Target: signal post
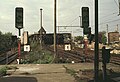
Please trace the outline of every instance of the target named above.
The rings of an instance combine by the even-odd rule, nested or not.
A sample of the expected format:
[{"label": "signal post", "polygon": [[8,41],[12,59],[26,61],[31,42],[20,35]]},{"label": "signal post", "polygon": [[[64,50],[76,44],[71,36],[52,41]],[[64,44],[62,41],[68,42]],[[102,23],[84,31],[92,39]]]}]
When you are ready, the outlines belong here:
[{"label": "signal post", "polygon": [[84,37],[84,54],[86,55],[87,54],[87,50],[88,40],[87,36],[89,33],[89,8],[87,7],[82,7],[82,25]]},{"label": "signal post", "polygon": [[15,10],[15,26],[18,30],[19,31],[19,35],[17,36],[19,36],[18,43],[18,60],[17,58],[18,65],[20,61],[21,49],[21,42],[20,38],[21,34],[21,30],[23,27],[23,8],[21,7],[16,7]]}]

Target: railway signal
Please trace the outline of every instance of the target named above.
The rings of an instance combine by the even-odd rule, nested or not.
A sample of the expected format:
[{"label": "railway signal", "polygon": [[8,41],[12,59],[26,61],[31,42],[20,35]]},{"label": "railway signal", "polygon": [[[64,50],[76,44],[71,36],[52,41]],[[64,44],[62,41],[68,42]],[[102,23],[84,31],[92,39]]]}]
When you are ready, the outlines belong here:
[{"label": "railway signal", "polygon": [[20,29],[24,28],[23,27],[23,8],[21,7],[16,7],[15,10],[15,26],[19,31],[19,37],[20,35]]},{"label": "railway signal", "polygon": [[109,63],[110,61],[110,49],[105,49],[105,47],[103,47],[102,50],[102,58],[104,63]]},{"label": "railway signal", "polygon": [[87,52],[87,48],[88,40],[87,35],[91,33],[91,28],[89,28],[89,8],[87,7],[82,7],[82,25],[84,37],[84,47],[85,51],[84,54],[88,53]]},{"label": "railway signal", "polygon": [[[19,31],[19,35],[20,37],[21,33],[20,31],[23,27],[23,8],[21,7],[16,7],[15,10],[15,26]],[[21,52],[21,41],[19,37],[18,41],[18,57],[17,61],[18,59],[18,64],[19,64]]]},{"label": "railway signal", "polygon": [[94,39],[94,36],[96,35],[92,34],[88,37],[89,43],[90,45],[91,43]]},{"label": "railway signal", "polygon": [[84,34],[88,34],[89,32],[89,27],[88,29],[89,25],[89,8],[87,7],[82,7],[82,24],[83,32]]}]

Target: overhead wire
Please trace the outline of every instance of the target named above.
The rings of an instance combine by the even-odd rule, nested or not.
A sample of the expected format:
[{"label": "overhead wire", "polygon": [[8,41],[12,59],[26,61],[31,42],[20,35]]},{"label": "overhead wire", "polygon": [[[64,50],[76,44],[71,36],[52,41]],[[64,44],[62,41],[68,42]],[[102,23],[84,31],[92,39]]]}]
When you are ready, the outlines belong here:
[{"label": "overhead wire", "polygon": [[116,12],[109,14],[102,17],[100,17],[100,19],[104,19],[105,18],[113,15],[118,13],[119,12]]},{"label": "overhead wire", "polygon": [[118,21],[120,20],[120,19],[116,19],[116,20],[109,21],[102,23],[98,24],[100,25],[113,22]]},{"label": "overhead wire", "polygon": [[[104,21],[108,21],[106,22],[99,23],[99,25],[102,25],[108,23],[119,21],[120,19],[118,19],[110,21],[108,20],[111,20],[113,17],[110,19],[110,18]],[[100,21],[102,19],[105,19],[110,16],[113,16],[118,13],[119,12],[114,12],[114,13],[106,15],[102,17],[100,17]],[[118,7],[118,5],[117,2],[114,0],[114,1]],[[116,15],[116,16],[117,16],[118,15]],[[94,26],[94,25],[93,24],[93,26]]]},{"label": "overhead wire", "polygon": [[117,2],[115,1],[117,0],[114,0],[114,1],[118,8],[119,8],[119,6]]},{"label": "overhead wire", "polygon": [[[116,13],[112,13],[112,14],[101,17],[100,19],[103,19],[113,15],[117,13],[115,12]],[[70,24],[75,22],[75,21],[79,19],[76,19],[80,17],[76,17],[76,18],[66,25],[70,25]],[[102,24],[114,22],[118,21],[117,20],[113,20],[111,21],[105,22],[103,23]],[[88,1],[84,0],[86,1],[82,0],[81,0],[81,5],[82,5],[86,2]],[[116,1],[116,0],[113,1],[116,3],[117,7],[118,5]],[[90,3],[86,3],[91,6],[92,3],[92,1],[90,5]],[[101,23],[99,24],[100,26],[101,24]],[[107,21],[107,20],[106,19],[106,21]],[[32,21],[31,20],[31,22],[32,22]]]},{"label": "overhead wire", "polygon": [[[106,20],[108,22],[103,22],[98,24],[101,25],[108,23],[119,21],[120,19],[111,20],[112,18],[111,19],[110,18]],[[116,14],[119,12],[115,12],[110,14],[109,14],[99,18],[102,19],[106,19],[108,17],[112,16],[112,17],[116,15],[117,16]],[[115,0],[114,0],[115,4],[119,7],[119,6]],[[94,27],[93,30],[95,29]],[[111,21],[109,21],[110,19]],[[92,26],[94,26],[93,24]],[[114,24],[114,26],[115,26],[115,25]]]},{"label": "overhead wire", "polygon": [[[79,20],[79,16],[77,16],[77,17],[73,19],[70,23],[67,24],[67,26],[72,24],[77,20]],[[82,7],[85,2],[84,0],[81,0],[81,5]]]},{"label": "overhead wire", "polygon": [[76,20],[78,20],[78,16],[69,23],[66,25],[70,25]]}]

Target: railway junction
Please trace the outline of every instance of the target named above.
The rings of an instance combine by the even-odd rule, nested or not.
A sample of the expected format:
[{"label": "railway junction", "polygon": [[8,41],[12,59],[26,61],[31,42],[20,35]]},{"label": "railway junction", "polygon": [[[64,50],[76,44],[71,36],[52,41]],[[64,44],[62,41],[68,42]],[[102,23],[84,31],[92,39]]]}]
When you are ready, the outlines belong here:
[{"label": "railway junction", "polygon": [[[0,68],[2,68],[6,70],[5,75],[4,73],[2,74],[1,72],[1,75],[0,82],[7,82],[11,81],[12,82],[16,82],[16,80],[18,80],[17,82],[54,82],[77,82],[81,81],[86,82],[92,82],[92,81],[94,77],[94,61],[93,50],[88,50],[89,54],[87,55],[83,55],[82,53],[83,50],[79,48],[77,48],[71,51],[64,51],[59,45],[58,50],[58,55],[61,60],[60,61],[48,62],[42,62],[42,60],[38,60],[39,62],[34,63],[30,61],[26,63],[25,62],[18,65],[16,59],[16,51],[15,53],[9,51],[5,57],[1,57],[1,63]],[[107,74],[109,78],[109,82],[119,82],[120,74],[120,68],[119,55],[113,55],[111,58],[110,63],[107,64]],[[21,59],[27,58],[28,60],[29,58],[33,59],[36,57],[38,57],[38,59],[45,58],[46,60],[45,56],[41,57],[43,56],[36,55],[39,54],[35,51],[40,50],[40,48],[38,44],[35,48],[33,46],[33,50],[30,52],[25,52],[21,54]],[[100,56],[100,61],[99,65],[100,77],[101,79],[103,77],[102,72],[102,67],[101,58],[101,54]],[[53,53],[53,46],[45,47],[44,48],[52,53]],[[44,53],[41,51],[38,52],[42,55],[46,55],[45,50]],[[29,55],[33,54],[34,50],[35,52],[35,56],[33,56],[29,57]],[[11,52],[13,55],[12,57]],[[7,58],[7,59],[4,58],[8,57]],[[10,53],[10,58],[9,56]],[[58,58],[57,60],[59,60]],[[73,61],[75,62],[72,62]],[[7,65],[4,65],[5,64]]]},{"label": "railway junction", "polygon": [[[40,9],[41,13],[41,27],[38,33],[28,36],[28,33],[23,34],[23,39],[18,39],[16,37],[16,41],[18,40],[18,49],[9,50],[4,52],[0,54],[0,65],[1,63],[0,70],[0,82],[10,82],[8,81],[15,82],[66,82],[116,82],[120,82],[120,55],[118,54],[110,54],[110,49],[104,47],[109,45],[104,44],[100,50],[98,44],[101,43],[98,33],[98,0],[95,0],[95,34],[91,34],[91,27],[89,27],[89,7],[83,7],[81,8],[82,14],[82,26],[76,26],[78,27],[82,27],[83,29],[83,33],[84,35],[81,43],[84,44],[83,48],[76,48],[75,43],[71,36],[71,33],[56,33],[56,27],[60,28],[60,26],[56,26],[56,0],[54,5],[55,6],[54,15],[54,34],[47,34],[42,25],[42,9]],[[19,33],[19,38],[21,35],[21,29],[24,27],[23,22],[23,10],[25,10],[21,7],[16,7],[15,10],[15,27],[18,29]],[[90,49],[88,49],[88,45],[92,43],[94,43],[94,50]],[[113,32],[118,35],[118,37],[114,38],[113,42],[117,42],[114,40],[117,38],[117,41],[119,37],[119,33],[120,32]],[[108,38],[108,44],[110,44],[110,40]],[[61,26],[63,27],[70,27],[68,26]]]}]

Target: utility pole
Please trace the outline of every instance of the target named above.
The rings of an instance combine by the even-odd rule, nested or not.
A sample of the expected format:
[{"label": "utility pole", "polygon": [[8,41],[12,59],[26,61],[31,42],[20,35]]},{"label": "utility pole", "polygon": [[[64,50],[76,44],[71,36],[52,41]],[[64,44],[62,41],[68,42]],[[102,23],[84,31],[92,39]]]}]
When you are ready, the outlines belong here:
[{"label": "utility pole", "polygon": [[116,28],[117,32],[119,32],[118,25],[117,23],[117,30]]},{"label": "utility pole", "polygon": [[56,0],[54,0],[54,58],[55,58],[57,54],[57,50],[56,41],[56,22],[57,24],[56,19]]},{"label": "utility pole", "polygon": [[98,80],[99,76],[98,78],[99,70],[99,47],[98,43],[99,45],[98,40],[98,0],[95,0],[95,51],[94,55],[95,53],[94,58],[94,72],[95,70],[94,77],[94,82],[98,82]]},{"label": "utility pole", "polygon": [[80,26],[81,28],[82,26],[82,16],[79,16]]},{"label": "utility pole", "polygon": [[108,24],[106,25],[107,27],[106,35],[107,39],[107,45],[108,43]]},{"label": "utility pole", "polygon": [[107,27],[107,34],[108,32],[108,24],[106,25]]},{"label": "utility pole", "polygon": [[117,15],[120,15],[120,0],[118,0],[119,6],[119,14]]}]

